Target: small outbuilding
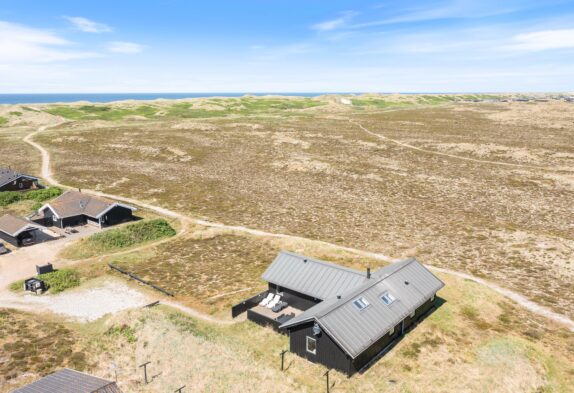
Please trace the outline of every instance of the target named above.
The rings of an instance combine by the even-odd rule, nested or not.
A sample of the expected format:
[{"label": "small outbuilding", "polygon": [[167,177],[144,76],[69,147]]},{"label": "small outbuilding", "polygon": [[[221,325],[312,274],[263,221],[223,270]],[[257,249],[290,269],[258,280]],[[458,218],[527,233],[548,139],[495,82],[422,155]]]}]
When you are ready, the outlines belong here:
[{"label": "small outbuilding", "polygon": [[[365,368],[388,350],[402,336],[436,306],[436,294],[445,284],[414,258],[391,264],[372,273],[367,269],[366,273],[289,252],[281,252],[261,277],[269,283],[269,289],[235,306],[231,314],[236,317],[240,312],[247,311],[247,318],[259,324],[270,325],[279,331],[289,335],[290,351],[313,362],[341,371],[349,376]],[[282,302],[287,305],[282,309],[275,306]]]},{"label": "small outbuilding", "polygon": [[115,382],[93,376],[77,371],[70,369],[62,369],[14,391],[12,393],[65,393],[121,393],[121,391]]},{"label": "small outbuilding", "polygon": [[38,178],[15,171],[10,168],[0,168],[0,192],[5,191],[22,191],[34,189],[39,188]]},{"label": "small outbuilding", "polygon": [[101,227],[111,226],[124,222],[129,221],[133,219],[133,212],[138,209],[125,204],[110,201],[80,192],[70,190],[41,207],[33,218],[34,221],[46,226],[54,226],[62,228],[91,224]]},{"label": "small outbuilding", "polygon": [[38,238],[37,233],[42,227],[33,222],[29,221],[25,219],[8,214],[1,216],[0,219],[0,238],[12,245],[16,247],[20,247],[37,243]]}]

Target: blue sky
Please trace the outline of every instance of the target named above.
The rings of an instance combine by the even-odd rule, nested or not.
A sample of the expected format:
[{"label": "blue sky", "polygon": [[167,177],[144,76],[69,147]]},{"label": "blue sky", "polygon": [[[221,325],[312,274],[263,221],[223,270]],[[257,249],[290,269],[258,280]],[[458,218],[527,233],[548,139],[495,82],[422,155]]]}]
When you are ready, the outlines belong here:
[{"label": "blue sky", "polygon": [[574,91],[574,1],[554,0],[537,1],[525,0],[365,1],[319,0],[229,1],[138,0],[60,1],[0,0],[0,93],[117,92],[439,92],[472,91]]}]

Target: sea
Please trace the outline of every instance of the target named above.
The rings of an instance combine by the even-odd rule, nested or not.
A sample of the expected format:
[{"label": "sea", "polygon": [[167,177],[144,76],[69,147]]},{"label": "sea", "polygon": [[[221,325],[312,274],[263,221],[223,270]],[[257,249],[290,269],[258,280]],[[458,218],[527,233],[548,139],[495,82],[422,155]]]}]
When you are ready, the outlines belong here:
[{"label": "sea", "polygon": [[[268,95],[293,96],[314,97],[328,93],[310,93],[308,92],[303,93],[297,92],[269,93],[258,92],[260,93],[74,93],[52,94],[0,94],[0,104],[35,104],[86,101],[96,103],[102,103],[126,100],[144,100],[167,99],[204,98],[213,97],[241,97],[245,95],[261,96]],[[351,93],[329,93],[330,94],[353,94]]]}]

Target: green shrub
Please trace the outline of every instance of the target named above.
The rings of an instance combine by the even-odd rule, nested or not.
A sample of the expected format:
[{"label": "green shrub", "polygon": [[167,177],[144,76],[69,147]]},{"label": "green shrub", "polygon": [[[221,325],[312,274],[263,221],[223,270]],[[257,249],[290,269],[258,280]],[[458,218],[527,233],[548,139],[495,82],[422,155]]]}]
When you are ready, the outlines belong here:
[{"label": "green shrub", "polygon": [[136,244],[167,237],[174,236],[176,232],[165,219],[153,219],[155,220],[144,221],[128,225],[124,228],[120,228],[98,233],[89,238],[89,240],[101,246],[105,249],[126,248]]},{"label": "green shrub", "polygon": [[168,237],[174,236],[176,232],[165,219],[155,219],[154,220],[142,221],[122,227],[109,230],[95,234],[76,243],[63,251],[62,257],[70,259],[84,259],[105,252],[130,247],[142,243]]},{"label": "green shrub", "polygon": [[134,329],[129,326],[125,324],[124,324],[120,326],[113,326],[106,331],[106,335],[111,336],[122,336],[126,339],[128,343],[134,343],[138,340],[135,333],[135,329]]},{"label": "green shrub", "polygon": [[79,286],[80,282],[79,276],[75,270],[69,269],[62,269],[51,272],[39,275],[38,278],[44,281],[48,290],[53,294],[61,292],[67,289]]},{"label": "green shrub", "polygon": [[8,119],[4,118],[5,117],[0,117],[0,126],[2,126],[8,123]]},{"label": "green shrub", "polygon": [[10,191],[0,192],[0,206],[7,206],[14,203],[25,200],[29,200],[37,202],[37,204],[41,204],[41,203],[56,197],[62,194],[62,190],[57,187],[51,187],[45,189],[33,190],[25,193],[16,191]]}]

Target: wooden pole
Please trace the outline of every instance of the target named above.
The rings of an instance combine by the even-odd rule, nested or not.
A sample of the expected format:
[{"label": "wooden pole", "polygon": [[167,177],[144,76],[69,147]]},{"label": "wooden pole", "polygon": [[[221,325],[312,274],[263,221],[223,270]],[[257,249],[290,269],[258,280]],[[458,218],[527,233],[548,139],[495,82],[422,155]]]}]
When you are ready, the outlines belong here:
[{"label": "wooden pole", "polygon": [[284,371],[284,358],[285,354],[287,351],[288,350],[283,350],[280,355],[281,355],[281,371]]},{"label": "wooden pole", "polygon": [[186,385],[183,386],[175,390],[175,393],[181,393],[182,391],[186,386]]},{"label": "wooden pole", "polygon": [[148,384],[147,371],[147,365],[151,363],[150,361],[147,362],[139,366],[141,369],[143,366],[144,370],[144,378],[145,384]]},{"label": "wooden pole", "polygon": [[328,371],[323,375],[326,377],[326,392],[329,393],[330,389],[329,378],[329,374],[330,370],[326,370]]}]

